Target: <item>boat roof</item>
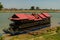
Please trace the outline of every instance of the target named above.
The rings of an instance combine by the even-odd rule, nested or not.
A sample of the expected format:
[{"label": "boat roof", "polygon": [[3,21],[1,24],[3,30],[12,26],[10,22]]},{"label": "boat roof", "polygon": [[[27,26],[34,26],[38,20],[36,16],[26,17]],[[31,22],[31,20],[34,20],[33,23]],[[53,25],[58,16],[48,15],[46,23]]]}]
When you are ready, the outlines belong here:
[{"label": "boat roof", "polygon": [[[31,14],[23,14],[19,13],[21,14],[13,14],[19,18],[15,18],[11,17],[10,20],[25,20],[23,19],[32,20],[42,20],[43,18],[52,17],[47,13],[40,14],[36,14],[36,16],[35,16]],[[36,19],[36,17],[37,17],[37,18]]]},{"label": "boat roof", "polygon": [[42,18],[47,18],[42,14],[37,14]]},{"label": "boat roof", "polygon": [[51,17],[51,15],[47,13],[41,13],[46,17]]},{"label": "boat roof", "polygon": [[20,18],[18,19],[28,19],[27,15],[25,14],[14,14]]}]

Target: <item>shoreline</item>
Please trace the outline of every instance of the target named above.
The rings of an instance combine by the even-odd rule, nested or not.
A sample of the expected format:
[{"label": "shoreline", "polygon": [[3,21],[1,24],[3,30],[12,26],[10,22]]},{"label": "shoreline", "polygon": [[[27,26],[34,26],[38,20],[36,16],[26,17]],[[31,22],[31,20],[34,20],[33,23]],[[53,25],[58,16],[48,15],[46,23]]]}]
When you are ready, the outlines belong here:
[{"label": "shoreline", "polygon": [[60,13],[60,11],[52,10],[1,10],[0,13],[39,13],[43,12],[52,13]]}]

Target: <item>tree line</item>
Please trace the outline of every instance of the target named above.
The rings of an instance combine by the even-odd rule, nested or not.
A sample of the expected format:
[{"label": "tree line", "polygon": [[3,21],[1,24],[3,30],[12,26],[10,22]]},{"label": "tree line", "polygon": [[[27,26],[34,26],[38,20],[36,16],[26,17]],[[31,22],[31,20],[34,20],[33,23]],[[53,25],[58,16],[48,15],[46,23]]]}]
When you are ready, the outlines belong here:
[{"label": "tree line", "polygon": [[[32,6],[28,9],[25,9],[21,8],[23,9],[12,8],[10,9],[6,8],[6,10],[40,10],[40,8],[37,6],[38,7]],[[4,9],[3,5],[0,1],[0,10]],[[54,9],[50,8],[52,9],[41,9],[43,10],[56,10]],[[58,9],[57,8],[57,10],[58,10]]]},{"label": "tree line", "polygon": [[[39,10],[39,7],[34,8],[36,7],[35,6],[31,6],[30,10]],[[3,5],[0,1],[0,10],[2,10],[3,9]]]},{"label": "tree line", "polygon": [[35,6],[31,6],[30,10],[39,10],[39,7],[34,8],[36,7]]}]

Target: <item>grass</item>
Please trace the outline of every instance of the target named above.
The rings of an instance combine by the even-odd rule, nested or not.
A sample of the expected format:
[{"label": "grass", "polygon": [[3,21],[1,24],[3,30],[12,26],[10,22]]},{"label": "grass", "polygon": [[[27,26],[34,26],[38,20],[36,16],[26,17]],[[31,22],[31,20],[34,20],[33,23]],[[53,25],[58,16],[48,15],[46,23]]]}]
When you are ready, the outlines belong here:
[{"label": "grass", "polygon": [[44,40],[60,40],[60,27],[56,27],[56,30],[54,31],[57,33],[52,35],[48,34],[42,36],[46,39]]},{"label": "grass", "polygon": [[42,36],[46,39],[44,40],[60,40],[60,33],[58,33],[54,35],[46,35]]},{"label": "grass", "polygon": [[[35,36],[34,40],[41,40],[39,39],[44,40],[60,40],[60,27],[56,27],[55,29],[50,29],[46,32],[48,33],[45,33],[40,36]],[[41,36],[42,36],[42,37],[41,38]]]},{"label": "grass", "polygon": [[[60,27],[55,27],[57,28],[51,28],[53,29],[48,28],[41,31],[43,32],[39,33],[39,30],[38,32],[39,34],[32,34],[34,35],[29,34],[25,34],[13,36],[11,37],[12,38],[8,37],[5,36],[6,40],[8,38],[11,38],[9,40],[60,40]],[[3,37],[0,37],[0,40],[3,40]]]},{"label": "grass", "polygon": [[20,12],[26,13],[37,12],[37,13],[40,12],[54,12],[52,13],[56,12],[60,12],[60,10],[56,11],[57,10],[1,10],[0,12],[8,13],[12,12],[13,13],[22,13]]},{"label": "grass", "polygon": [[4,40],[2,36],[0,36],[0,40]]}]

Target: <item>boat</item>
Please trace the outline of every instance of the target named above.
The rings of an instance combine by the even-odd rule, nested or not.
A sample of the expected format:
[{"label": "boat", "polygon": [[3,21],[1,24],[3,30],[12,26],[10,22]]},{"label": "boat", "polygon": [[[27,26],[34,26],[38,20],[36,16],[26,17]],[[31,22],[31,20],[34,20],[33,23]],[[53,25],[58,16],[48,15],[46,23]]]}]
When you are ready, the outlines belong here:
[{"label": "boat", "polygon": [[4,32],[9,34],[14,35],[25,33],[26,33],[40,29],[47,27],[50,27],[51,25],[51,15],[48,13],[40,13],[36,14],[36,13],[29,14],[21,13],[16,13],[18,14],[13,14],[12,17],[9,18],[9,20],[10,20],[14,23],[10,23],[9,26],[11,26],[7,29],[3,29]]}]

